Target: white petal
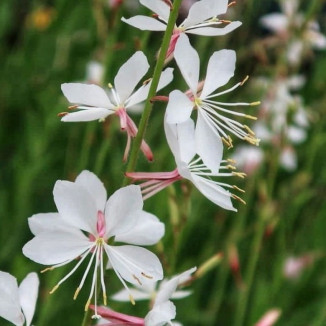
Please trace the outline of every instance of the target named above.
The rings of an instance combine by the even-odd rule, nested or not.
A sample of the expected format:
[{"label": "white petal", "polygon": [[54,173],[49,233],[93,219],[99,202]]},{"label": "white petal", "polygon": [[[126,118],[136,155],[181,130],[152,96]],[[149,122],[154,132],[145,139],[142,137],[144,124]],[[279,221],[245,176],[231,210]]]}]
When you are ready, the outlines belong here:
[{"label": "white petal", "polygon": [[195,133],[196,143],[196,151],[203,161],[206,166],[214,173],[218,173],[223,154],[223,144],[220,136],[216,135],[216,134],[206,122],[202,115],[199,109],[197,120]]},{"label": "white petal", "polygon": [[213,182],[212,181],[198,176],[192,175],[193,180],[194,184],[201,193],[207,198],[217,205],[223,208],[228,210],[237,211],[233,206],[229,192]]},{"label": "white petal", "polygon": [[114,85],[119,97],[121,105],[131,94],[136,86],[139,82],[141,78],[145,75],[149,68],[149,65],[146,57],[142,51],[138,51],[126,62],[121,66],[114,80]]},{"label": "white petal", "polygon": [[139,211],[134,213],[137,219],[136,224],[132,229],[124,233],[120,233],[115,237],[115,241],[127,243],[137,245],[153,245],[157,243],[163,236],[165,232],[165,228],[164,224],[160,222],[158,218],[152,214],[148,213],[144,211]]},{"label": "white petal", "polygon": [[22,326],[25,319],[20,307],[18,287],[16,278],[9,274],[4,272],[0,271],[0,317],[4,318],[17,326]]},{"label": "white petal", "polygon": [[194,267],[190,269],[176,276],[175,276],[170,280],[166,282],[162,282],[156,297],[155,301],[155,305],[161,303],[162,303],[168,300],[172,297],[178,286],[180,284],[188,280],[189,280],[191,274],[195,272],[197,268],[195,267]]},{"label": "white petal", "polygon": [[204,99],[218,88],[226,84],[233,77],[234,73],[236,60],[236,55],[234,50],[228,50],[224,49],[216,52],[210,57],[209,62],[207,68],[207,72],[205,81],[203,89],[200,98]]},{"label": "white petal", "polygon": [[57,213],[38,213],[40,214],[36,214],[29,218],[28,219],[29,229],[30,227],[31,232],[35,235],[45,231],[48,231],[56,227],[59,223],[59,220],[61,223],[60,215]]},{"label": "white petal", "polygon": [[164,1],[160,0],[140,0],[140,3],[144,6],[151,10],[153,12],[157,14],[166,21],[168,21],[170,13],[170,8]]},{"label": "white petal", "polygon": [[190,29],[186,30],[187,35],[188,34],[192,34],[206,36],[220,36],[225,35],[231,32],[243,24],[239,21],[235,21],[230,23],[223,27],[214,27],[204,26],[202,27],[199,25],[195,28]]},{"label": "white petal", "polygon": [[183,123],[177,124],[177,135],[179,147],[180,157],[181,161],[186,162],[184,163],[189,163],[196,153],[195,142],[195,132],[194,123],[192,119],[189,119]]},{"label": "white petal", "polygon": [[261,17],[260,21],[261,25],[270,30],[277,33],[281,33],[286,31],[288,27],[289,22],[287,17],[283,14],[277,13],[272,13]]},{"label": "white petal", "polygon": [[175,59],[180,70],[186,82],[194,95],[197,93],[197,89],[199,77],[200,62],[198,53],[190,44],[188,37],[184,33],[180,35],[180,36],[176,44],[174,55]]},{"label": "white petal", "polygon": [[113,106],[108,97],[105,91],[100,87],[96,85],[91,84],[71,83],[65,83],[61,85],[61,89],[64,95],[70,103],[77,104],[87,105],[89,106],[100,107],[112,110]]},{"label": "white petal", "polygon": [[[125,288],[118,292],[112,296],[111,297],[112,300],[124,302],[130,302],[130,293],[135,301],[140,300],[150,300],[151,298],[152,293],[141,291],[141,290],[140,286],[139,289],[133,288],[128,289],[131,291],[127,291]],[[151,284],[155,284],[154,282]]]},{"label": "white petal", "polygon": [[72,182],[59,180],[55,184],[53,192],[55,202],[60,215],[64,219],[65,223],[69,224],[77,228],[91,233],[96,234],[97,213],[97,209],[95,201],[83,187],[77,184]]},{"label": "white petal", "polygon": [[165,31],[166,27],[166,25],[156,19],[150,17],[139,15],[127,19],[123,17],[122,16],[121,20],[126,23],[141,30],[158,31]]},{"label": "white petal", "polygon": [[81,186],[82,187],[88,192],[90,197],[92,197],[96,204],[97,210],[104,212],[106,202],[107,198],[107,193],[105,188],[103,184],[95,174],[89,171],[85,170],[78,175],[78,176],[75,181],[76,184]]},{"label": "white petal", "polygon": [[188,16],[185,20],[182,25],[186,28],[190,26],[193,26],[215,16],[226,13],[228,6],[228,0],[202,0],[194,3],[190,8]]},{"label": "white petal", "polygon": [[118,190],[111,196],[107,202],[105,211],[106,225],[107,232],[105,236],[106,237],[116,236],[120,234],[128,231],[132,229],[135,225],[137,221],[137,215],[134,213],[143,209],[143,201],[140,187],[135,185],[129,185],[131,186],[124,187]]},{"label": "white petal", "polygon": [[141,247],[132,246],[128,245],[124,246],[111,246],[105,245],[105,249],[106,251],[112,266],[116,273],[119,273],[120,276],[127,281],[133,284],[140,284],[144,279],[146,283],[148,280],[155,281],[163,279],[163,271],[162,266],[157,256],[152,253],[148,250]]},{"label": "white petal", "polygon": [[39,279],[36,273],[29,273],[21,283],[19,287],[19,294],[20,304],[24,313],[26,321],[26,326],[30,326],[32,319],[34,315],[36,303],[38,295],[39,283]]},{"label": "white petal", "polygon": [[194,105],[193,101],[191,101],[187,95],[178,90],[173,90],[169,95],[169,101],[166,110],[166,122],[169,123],[180,123],[186,121],[190,116]]},{"label": "white petal", "polygon": [[103,108],[90,108],[88,109],[82,110],[66,114],[66,115],[62,117],[61,121],[66,122],[84,122],[98,120],[103,119],[115,112],[114,111]]},{"label": "white petal", "polygon": [[[126,105],[126,109],[127,107],[129,112],[130,107],[131,107],[139,103],[144,101],[147,98],[151,82],[147,83],[149,84],[144,85],[138,89],[135,93],[133,93],[127,101]],[[169,84],[173,79],[173,68],[166,68],[162,73],[159,82],[157,90],[158,91],[160,90]]]},{"label": "white petal", "polygon": [[174,156],[176,161],[180,161],[180,154],[179,145],[177,137],[177,125],[175,124],[170,124],[166,123],[166,119],[164,122],[164,128],[167,141],[170,148]]},{"label": "white petal", "polygon": [[144,321],[145,325],[146,326],[163,326],[171,322],[171,320],[175,318],[176,314],[176,310],[175,305],[170,301],[168,301],[154,306],[152,310],[147,314]]},{"label": "white petal", "polygon": [[27,257],[36,262],[45,265],[52,265],[69,261],[75,258],[77,258],[93,245],[86,236],[81,233],[78,237],[74,232],[55,230],[54,231],[41,233],[36,236],[23,247],[23,254]]}]

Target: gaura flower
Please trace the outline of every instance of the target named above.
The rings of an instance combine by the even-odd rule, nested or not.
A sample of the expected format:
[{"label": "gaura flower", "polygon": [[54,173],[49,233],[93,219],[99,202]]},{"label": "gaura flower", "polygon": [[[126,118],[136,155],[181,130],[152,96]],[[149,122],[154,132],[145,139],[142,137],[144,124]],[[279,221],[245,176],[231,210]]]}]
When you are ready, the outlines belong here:
[{"label": "gaura flower", "polygon": [[[190,280],[192,274],[197,269],[194,267],[170,279],[170,280],[161,282],[157,291],[155,291],[155,285],[152,284],[146,287],[141,287],[137,286],[137,289],[131,290],[136,300],[151,299],[152,300],[152,308],[145,317],[144,319],[138,317],[130,316],[119,313],[107,308],[99,308],[98,311],[101,316],[114,324],[116,321],[124,322],[129,325],[146,326],[161,326],[166,324],[175,326],[180,324],[176,322],[172,322],[176,315],[176,309],[174,304],[169,299],[178,299],[183,298],[191,294],[191,292],[182,290],[177,291],[177,288],[180,284],[185,283]],[[111,298],[121,301],[127,301],[127,291],[121,291]]]},{"label": "gaura flower", "polygon": [[[236,211],[230,199],[233,198],[243,202],[241,198],[223,188],[231,188],[243,192],[243,190],[234,185],[233,186],[223,182],[214,180],[214,179],[235,176],[243,178],[245,174],[233,170],[237,169],[232,165],[232,161],[217,160],[214,151],[209,152],[207,147],[207,161],[214,167],[214,171],[203,161],[202,157],[196,155],[194,122],[190,119],[180,124],[169,124],[165,122],[165,131],[168,142],[175,159],[177,167],[174,171],[168,172],[130,172],[125,175],[136,181],[145,181],[140,185],[142,189],[143,198],[146,199],[173,183],[181,179],[186,179],[192,182],[197,189],[206,197],[214,203],[225,209]],[[208,146],[203,142],[203,147]]]},{"label": "gaura flower", "polygon": [[262,317],[255,325],[256,326],[271,326],[275,324],[281,315],[281,310],[277,308],[273,308],[266,312]]},{"label": "gaura flower", "polygon": [[[72,110],[78,109],[78,111],[72,112],[64,112],[59,114],[64,122],[74,122],[100,120],[101,121],[111,114],[116,114],[120,119],[121,130],[127,132],[128,139],[124,155],[124,160],[126,160],[130,149],[131,138],[135,137],[138,131],[136,125],[126,112],[132,112],[137,105],[146,99],[150,88],[151,81],[146,81],[137,91],[133,91],[148,70],[149,66],[148,62],[143,52],[138,51],[124,64],[120,68],[114,80],[114,87],[109,83],[110,92],[106,93],[102,88],[96,85],[75,83],[66,83],[61,85],[62,92],[71,104],[75,105],[68,107]],[[167,68],[162,73],[157,90],[160,90],[172,81],[173,77],[173,68]],[[151,150],[143,139],[141,149],[148,160],[152,160],[153,156]]]},{"label": "gaura flower", "polygon": [[[55,183],[53,195],[59,213],[38,214],[29,218],[29,226],[35,237],[24,246],[23,253],[32,260],[41,264],[54,266],[45,269],[50,270],[65,265],[78,258],[78,262],[72,270],[52,289],[51,294],[66,280],[73,274],[86,258],[90,257],[84,274],[74,296],[75,300],[82,288],[92,266],[94,267],[90,294],[84,310],[87,310],[94,295],[96,308],[96,297],[97,282],[100,282],[103,294],[103,300],[106,305],[106,292],[104,277],[105,253],[110,265],[126,289],[129,289],[125,281],[135,284],[141,284],[145,280],[156,281],[162,279],[163,275],[161,263],[155,255],[148,250],[134,245],[153,245],[158,242],[164,234],[164,225],[153,215],[143,211],[143,201],[141,195],[140,187],[134,185],[122,188],[117,191],[107,200],[106,190],[100,180],[92,173],[88,171],[83,171],[74,182],[60,180]],[[117,246],[112,244],[114,242],[124,242],[132,245]],[[96,278],[99,273],[101,279]],[[130,300],[134,302],[131,295]],[[95,308],[95,318],[97,313]]]},{"label": "gaura flower", "polygon": [[17,326],[21,326],[25,323],[26,326],[30,326],[34,313],[38,294],[39,280],[36,273],[32,273],[28,274],[18,287],[16,278],[8,273],[0,271],[0,316]]},{"label": "gaura flower", "polygon": [[276,34],[287,42],[287,58],[290,63],[295,65],[299,63],[305,51],[310,50],[311,48],[319,50],[326,49],[326,36],[321,33],[319,25],[316,21],[312,20],[307,21],[303,13],[299,11],[299,0],[280,0],[281,12],[279,13],[272,13],[261,17],[260,21],[261,25]]},{"label": "gaura flower", "polygon": [[[228,0],[202,0],[195,3],[191,6],[187,17],[179,26],[175,26],[167,54],[167,58],[173,53],[177,40],[182,33],[193,34],[208,36],[215,36],[224,35],[232,31],[241,25],[241,22],[237,21],[233,22],[216,18],[220,15],[225,14],[228,8]],[[132,26],[142,30],[159,31],[165,31],[167,26],[171,9],[171,8],[167,1],[157,0],[140,0],[140,3],[155,13],[154,17],[150,17],[139,15],[127,19],[123,17],[122,21]]]},{"label": "gaura flower", "polygon": [[213,171],[217,172],[218,166],[213,166],[209,161],[209,157],[213,157],[222,158],[223,148],[223,141],[232,148],[232,139],[228,134],[229,132],[241,139],[245,140],[252,144],[258,145],[259,141],[255,136],[254,132],[247,126],[226,116],[231,115],[253,119],[257,119],[255,117],[224,108],[232,106],[253,106],[259,104],[259,102],[247,103],[230,103],[220,102],[214,99],[215,98],[232,91],[243,84],[245,80],[236,84],[232,87],[221,92],[213,93],[216,89],[226,84],[234,74],[236,57],[234,50],[223,50],[215,52],[209,60],[205,82],[199,82],[199,69],[200,67],[199,56],[195,49],[191,46],[187,37],[182,35],[177,43],[175,51],[175,59],[186,82],[190,89],[186,94],[178,90],[172,91],[169,96],[169,100],[166,112],[166,122],[171,124],[183,122],[189,118],[193,110],[197,110],[197,118],[195,135],[196,141],[195,145],[197,153],[200,155],[206,165]]}]

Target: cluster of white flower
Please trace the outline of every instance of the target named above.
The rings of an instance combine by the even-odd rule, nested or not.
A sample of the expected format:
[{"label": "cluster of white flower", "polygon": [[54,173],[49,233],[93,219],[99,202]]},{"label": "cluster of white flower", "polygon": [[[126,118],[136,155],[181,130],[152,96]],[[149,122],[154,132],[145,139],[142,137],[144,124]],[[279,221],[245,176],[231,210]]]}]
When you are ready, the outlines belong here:
[{"label": "cluster of white flower", "polygon": [[[200,80],[200,59],[196,50],[191,46],[187,34],[214,36],[223,35],[236,29],[241,23],[217,18],[228,11],[228,0],[200,0],[191,5],[187,18],[178,26],[175,25],[166,57],[173,56],[189,89],[185,93],[175,89],[169,94],[165,117],[163,122],[166,138],[176,162],[175,171],[151,173],[130,172],[126,175],[136,181],[145,180],[141,185],[130,185],[117,190],[108,200],[106,189],[96,175],[88,171],[82,171],[74,182],[58,180],[52,192],[58,213],[36,214],[29,218],[29,226],[34,236],[23,248],[24,255],[37,263],[50,266],[43,271],[51,270],[75,261],[75,267],[52,288],[51,294],[64,282],[87,260],[86,269],[74,295],[76,299],[90,273],[92,282],[85,310],[94,309],[94,318],[105,318],[106,323],[124,322],[129,325],[159,326],[172,323],[176,315],[176,309],[170,299],[188,296],[190,291],[178,291],[178,286],[189,279],[195,267],[167,281],[162,281],[156,291],[157,281],[163,280],[163,268],[157,256],[140,246],[155,245],[165,234],[165,226],[157,217],[143,210],[143,201],[168,185],[183,178],[190,180],[199,191],[212,202],[225,209],[236,211],[231,199],[243,200],[229,189],[241,192],[240,188],[221,181],[225,177],[237,176],[244,177],[244,173],[237,172],[232,160],[224,159],[224,146],[232,147],[231,134],[256,146],[259,142],[251,128],[230,117],[256,118],[250,115],[232,110],[227,107],[254,106],[259,102],[226,103],[219,101],[219,97],[243,85],[246,79],[224,90],[215,91],[227,84],[234,74],[236,59],[235,51],[224,49],[213,53],[209,59],[205,80]],[[102,121],[114,113],[119,117],[121,129],[127,133],[128,139],[123,159],[127,161],[132,139],[137,136],[138,128],[128,114],[136,111],[148,96],[152,80],[147,80],[136,90],[136,86],[148,71],[149,65],[143,52],[138,51],[120,68],[114,80],[114,85],[109,84],[108,92],[94,84],[67,83],[62,85],[62,92],[71,104],[70,111],[59,114],[64,122],[75,122],[97,120]],[[20,326],[24,320],[18,303],[20,301],[28,326],[35,308],[37,283],[33,274],[33,284],[21,285],[18,296],[16,281],[3,272],[0,276],[0,291],[11,292],[12,302],[7,302],[9,309],[4,302],[0,302],[0,315]],[[104,275],[107,269],[112,269],[126,289],[111,298],[118,300],[128,298],[133,304],[136,299],[153,298],[151,309],[144,319],[119,313],[97,305],[99,288],[101,288],[103,303],[107,305],[107,293]],[[141,30],[163,31],[167,28],[173,4],[168,0],[140,0],[140,3],[155,13],[154,17],[137,16],[121,20]],[[166,68],[161,74],[157,90],[164,88],[173,80],[173,68]],[[153,153],[143,138],[140,148],[148,160],[153,160]],[[24,298],[26,287],[31,297],[28,309]],[[131,283],[136,288],[129,288],[126,282]],[[116,245],[115,242],[123,242],[127,245]],[[4,278],[10,278],[11,285]]]}]

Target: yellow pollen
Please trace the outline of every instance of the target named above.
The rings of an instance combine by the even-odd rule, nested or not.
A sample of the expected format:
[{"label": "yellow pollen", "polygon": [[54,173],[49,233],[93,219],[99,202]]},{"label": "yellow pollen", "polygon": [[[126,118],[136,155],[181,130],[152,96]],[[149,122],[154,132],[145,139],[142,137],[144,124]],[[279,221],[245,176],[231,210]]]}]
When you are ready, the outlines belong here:
[{"label": "yellow pollen", "polygon": [[229,139],[227,139],[223,137],[221,137],[222,140],[225,145],[228,146],[228,150],[229,149],[233,148],[233,144],[232,139],[229,135],[228,138]]},{"label": "yellow pollen", "polygon": [[107,304],[107,298],[106,293],[103,293],[103,302],[106,307]]},{"label": "yellow pollen", "polygon": [[108,86],[111,90],[113,87],[114,86],[110,83],[108,83]]},{"label": "yellow pollen", "polygon": [[250,106],[256,106],[261,104],[261,102],[260,101],[256,101],[251,103],[250,102]]},{"label": "yellow pollen", "polygon": [[53,289],[48,293],[53,294],[59,287],[59,285],[54,286]]},{"label": "yellow pollen", "polygon": [[75,292],[73,298],[73,300],[77,300],[76,299],[80,291],[80,288],[78,287]]},{"label": "yellow pollen", "polygon": [[236,170],[236,167],[232,165],[227,165],[227,167],[226,165],[227,169],[234,170]]},{"label": "yellow pollen", "polygon": [[232,172],[233,175],[238,177],[242,178],[242,179],[246,177],[246,174],[242,172]]},{"label": "yellow pollen", "polygon": [[133,304],[131,305],[135,305],[135,301],[132,295],[130,294],[129,293],[129,298],[131,303]]},{"label": "yellow pollen", "polygon": [[236,163],[237,162],[233,159],[227,159],[228,162],[235,165]]},{"label": "yellow pollen", "polygon": [[247,75],[240,84],[240,86],[243,86],[245,82],[249,79],[249,75]]},{"label": "yellow pollen", "polygon": [[201,99],[197,97],[198,98],[195,98],[194,102],[196,106],[201,106],[202,104],[202,100]]},{"label": "yellow pollen", "polygon": [[90,304],[90,299],[86,302],[84,310],[85,312],[89,310],[88,309]]},{"label": "yellow pollen", "polygon": [[257,117],[249,115],[244,115],[244,117],[252,120],[257,120]]}]

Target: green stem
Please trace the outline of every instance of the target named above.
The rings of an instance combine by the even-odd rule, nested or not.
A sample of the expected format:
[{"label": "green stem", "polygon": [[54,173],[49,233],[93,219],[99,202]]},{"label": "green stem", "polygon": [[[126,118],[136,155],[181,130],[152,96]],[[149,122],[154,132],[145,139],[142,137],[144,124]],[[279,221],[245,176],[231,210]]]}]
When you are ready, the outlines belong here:
[{"label": "green stem", "polygon": [[[154,71],[151,85],[149,91],[145,106],[138,128],[138,132],[133,142],[130,156],[126,171],[130,172],[134,170],[136,165],[141,144],[144,137],[150,116],[152,108],[152,104],[151,99],[155,96],[157,88],[161,74],[164,64],[167,52],[170,42],[173,30],[175,25],[179,10],[182,0],[174,0],[173,8],[170,14],[166,30],[163,39],[160,52],[157,61]],[[128,184],[129,182],[128,178],[125,178],[123,182],[124,186]]]}]

